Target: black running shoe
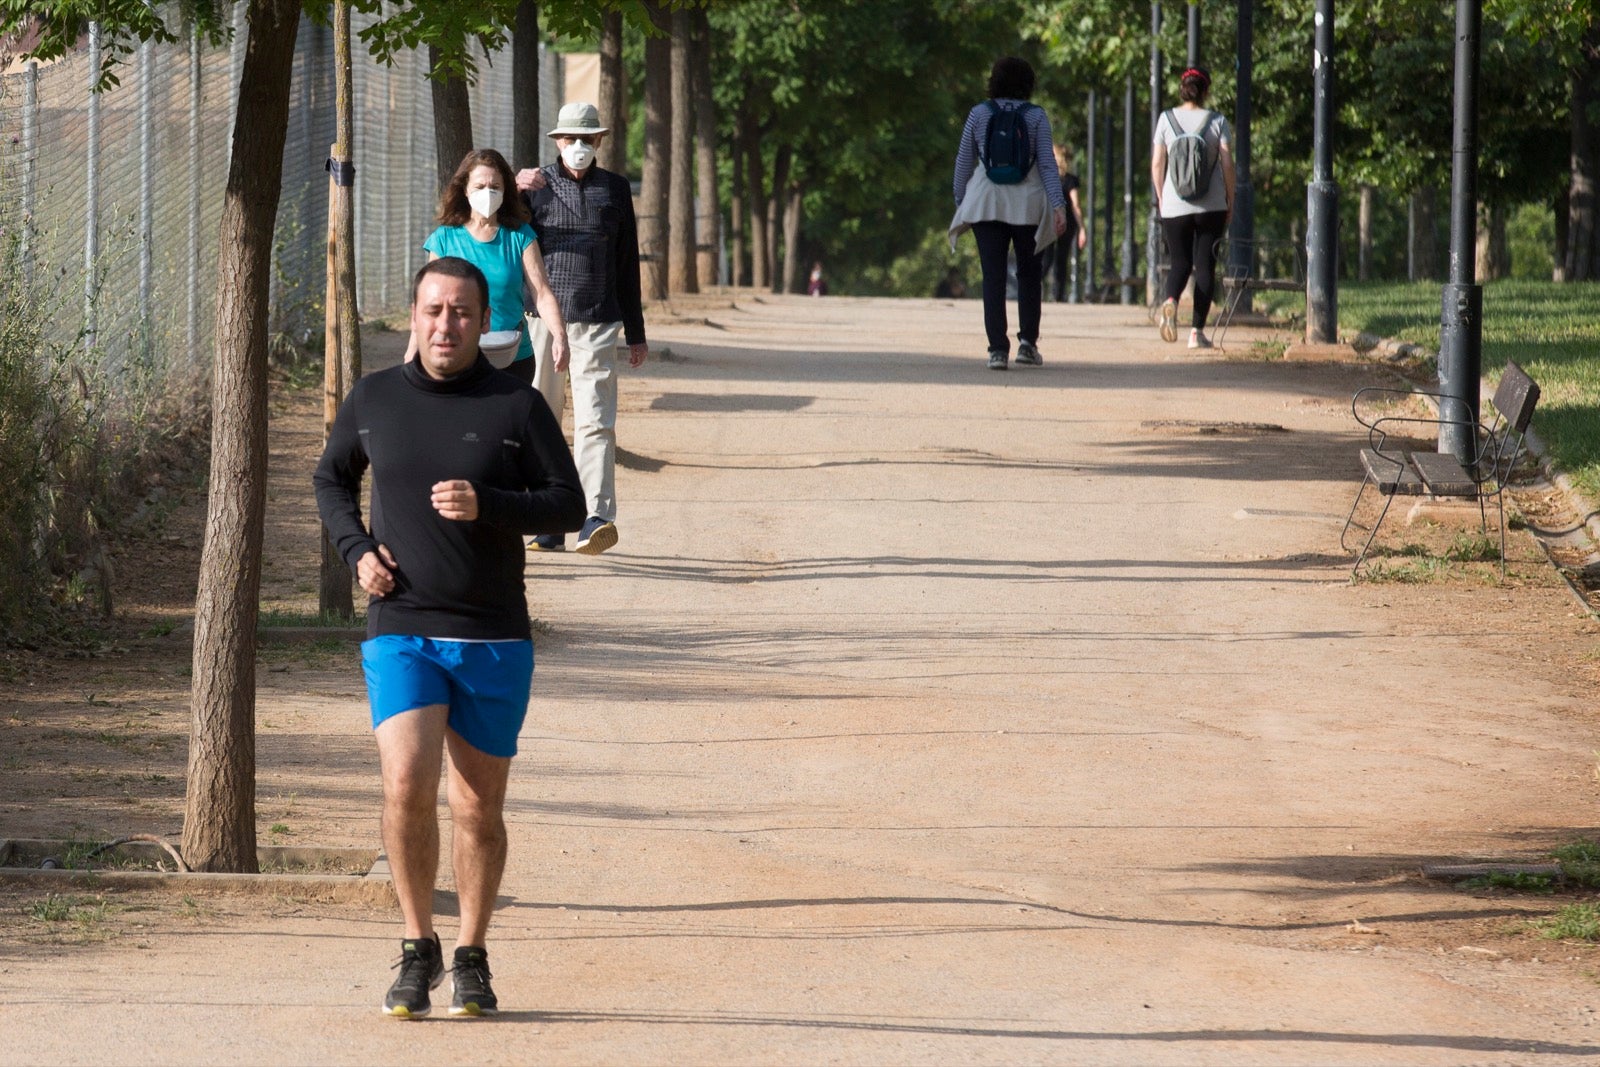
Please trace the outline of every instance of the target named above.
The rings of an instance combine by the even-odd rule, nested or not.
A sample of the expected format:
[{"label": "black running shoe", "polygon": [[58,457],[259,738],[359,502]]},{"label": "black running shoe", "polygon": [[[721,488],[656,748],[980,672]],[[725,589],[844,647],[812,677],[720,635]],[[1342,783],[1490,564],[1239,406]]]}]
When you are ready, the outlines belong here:
[{"label": "black running shoe", "polygon": [[400,1018],[425,1018],[431,1011],[430,990],[441,984],[444,974],[441,945],[436,937],[429,938],[407,939],[402,942],[402,956],[394,966],[401,972],[390,988],[384,1000],[384,1013]]},{"label": "black running shoe", "polygon": [[486,950],[478,947],[457,947],[451,971],[453,995],[449,1013],[453,1015],[488,1016],[497,1014],[498,1002],[490,983],[491,973],[488,966]]},{"label": "black running shoe", "polygon": [[1027,341],[1019,341],[1016,357],[1017,365],[1034,366],[1042,366],[1042,359],[1034,343]]}]

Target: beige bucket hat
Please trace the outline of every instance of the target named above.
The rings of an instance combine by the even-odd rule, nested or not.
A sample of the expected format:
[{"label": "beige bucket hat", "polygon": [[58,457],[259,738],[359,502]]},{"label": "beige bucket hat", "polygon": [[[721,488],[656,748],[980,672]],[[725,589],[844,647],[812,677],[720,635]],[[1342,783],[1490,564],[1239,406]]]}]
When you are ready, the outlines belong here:
[{"label": "beige bucket hat", "polygon": [[586,102],[573,102],[562,106],[558,113],[558,125],[547,133],[548,137],[600,135],[609,132],[609,128],[600,125],[598,108],[593,104]]}]

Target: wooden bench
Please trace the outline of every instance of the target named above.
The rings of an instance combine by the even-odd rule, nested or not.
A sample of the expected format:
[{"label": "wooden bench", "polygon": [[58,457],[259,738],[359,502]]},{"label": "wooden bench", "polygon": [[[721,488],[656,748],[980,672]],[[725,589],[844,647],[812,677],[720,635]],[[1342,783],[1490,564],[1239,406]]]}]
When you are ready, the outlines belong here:
[{"label": "wooden bench", "polygon": [[[1359,390],[1352,399],[1352,414],[1368,432],[1368,446],[1359,452],[1364,476],[1341,534],[1341,546],[1348,550],[1347,538],[1366,487],[1373,486],[1384,498],[1383,509],[1371,527],[1352,568],[1352,577],[1358,572],[1396,495],[1476,499],[1479,505],[1481,529],[1486,532],[1486,502],[1492,498],[1498,507],[1501,569],[1505,570],[1505,487],[1522,454],[1526,432],[1541,391],[1535,382],[1513,361],[1507,363],[1491,401],[1495,412],[1489,425],[1471,420],[1465,411],[1455,418],[1444,414],[1449,408],[1461,406],[1461,400],[1435,392],[1399,390],[1371,387]],[[1465,461],[1450,453],[1389,447],[1388,440],[1392,428],[1429,426],[1436,434],[1445,425],[1467,429],[1474,451]],[[1359,409],[1363,399],[1386,396],[1398,398],[1429,397],[1437,404],[1437,417],[1391,415],[1368,419]]]}]

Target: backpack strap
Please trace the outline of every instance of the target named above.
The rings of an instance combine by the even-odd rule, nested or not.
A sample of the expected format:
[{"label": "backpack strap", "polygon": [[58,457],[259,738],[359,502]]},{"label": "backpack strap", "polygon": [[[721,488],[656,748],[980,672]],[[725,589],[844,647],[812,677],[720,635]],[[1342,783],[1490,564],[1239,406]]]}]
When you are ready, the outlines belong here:
[{"label": "backpack strap", "polygon": [[1184,131],[1175,118],[1175,109],[1170,109],[1165,112],[1165,116],[1170,126],[1175,137],[1184,135]]}]

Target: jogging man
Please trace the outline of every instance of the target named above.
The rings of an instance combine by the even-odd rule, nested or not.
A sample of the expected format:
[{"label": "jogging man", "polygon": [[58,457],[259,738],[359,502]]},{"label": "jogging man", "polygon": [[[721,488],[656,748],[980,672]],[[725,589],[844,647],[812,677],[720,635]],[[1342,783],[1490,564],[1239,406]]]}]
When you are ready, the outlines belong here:
[{"label": "jogging man", "polygon": [[[587,103],[570,103],[559,109],[557,126],[547,134],[555,140],[561,159],[547,168],[522,170],[515,178],[531,209],[551,286],[559,303],[570,348],[570,373],[574,412],[573,449],[589,509],[575,547],[579,553],[597,554],[617,544],[615,477],[618,343],[627,343],[629,366],[639,367],[648,356],[642,308],[637,231],[631,191],[627,178],[593,164],[608,128],[600,125],[598,109]],[[541,319],[533,319],[531,331],[536,362],[534,383],[560,421],[569,366],[552,355],[553,337]],[[535,537],[530,550],[562,550],[562,535]]]},{"label": "jogging man", "polygon": [[[488,284],[477,266],[448,256],[423,265],[414,280],[410,322],[418,358],[359,380],[339,412],[314,478],[319,511],[333,543],[370,597],[363,658],[383,783],[382,833],[405,926],[398,975],[383,1001],[385,1013],[406,1019],[428,1015],[431,990],[442,982],[446,966],[433,924],[432,901],[439,860],[438,783],[448,753],[447,796],[453,820],[452,861],[459,898],[460,927],[452,964],[452,1015],[490,1015],[497,1011],[486,951],[486,933],[506,859],[507,841],[502,813],[509,771],[529,699],[534,654],[523,579],[525,536],[574,530],[584,521],[582,489],[560,428],[536,390],[492,366],[479,352],[478,337],[489,328]],[[360,482],[370,466],[372,478],[370,531],[359,509]]]}]

